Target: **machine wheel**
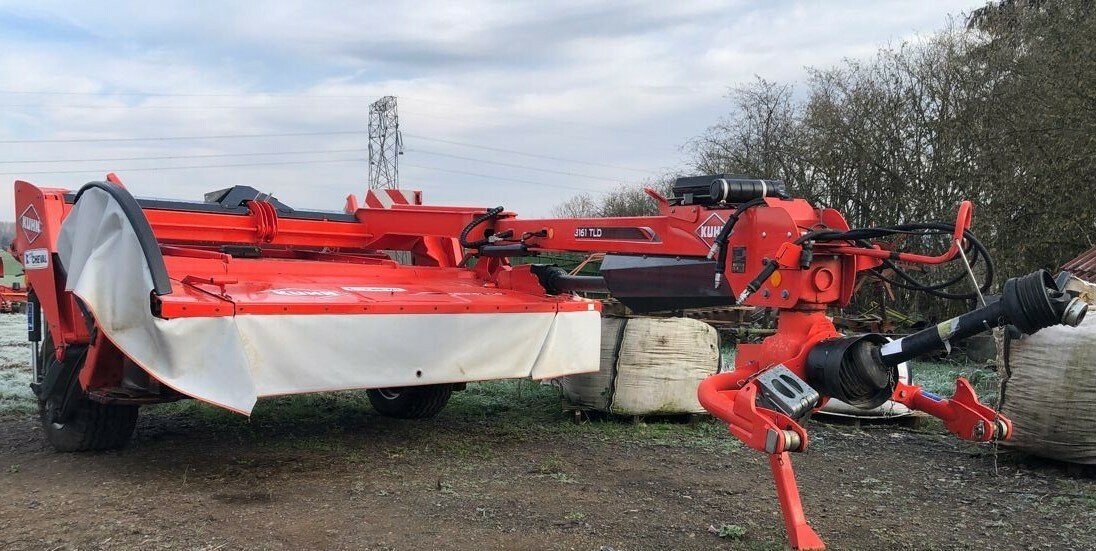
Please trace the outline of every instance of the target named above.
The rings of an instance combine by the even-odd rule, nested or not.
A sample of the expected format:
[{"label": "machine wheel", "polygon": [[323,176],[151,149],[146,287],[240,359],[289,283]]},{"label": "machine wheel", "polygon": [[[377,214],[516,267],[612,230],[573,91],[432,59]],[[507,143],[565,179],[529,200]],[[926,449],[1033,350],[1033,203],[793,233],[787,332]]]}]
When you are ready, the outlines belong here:
[{"label": "machine wheel", "polygon": [[444,408],[452,393],[452,385],[447,384],[406,387],[399,387],[367,390],[368,397],[372,405],[377,412],[385,416],[404,419],[420,419],[434,417]]},{"label": "machine wheel", "polygon": [[[59,452],[95,451],[121,448],[127,443],[134,431],[138,414],[138,407],[125,405],[107,405],[92,401],[85,396],[81,395],[72,398],[77,401],[71,405],[68,417],[64,422],[52,422],[49,412],[53,409],[52,397],[39,397],[39,414],[42,426],[49,442]],[[63,368],[53,355],[52,339],[47,333],[42,343],[40,360],[47,370]]]},{"label": "machine wheel", "polygon": [[69,419],[62,423],[51,422],[47,416],[48,409],[45,403],[41,404],[40,413],[43,429],[51,445],[59,452],[97,451],[123,448],[133,434],[138,414],[138,406],[105,405],[80,397],[78,403],[73,405]]}]

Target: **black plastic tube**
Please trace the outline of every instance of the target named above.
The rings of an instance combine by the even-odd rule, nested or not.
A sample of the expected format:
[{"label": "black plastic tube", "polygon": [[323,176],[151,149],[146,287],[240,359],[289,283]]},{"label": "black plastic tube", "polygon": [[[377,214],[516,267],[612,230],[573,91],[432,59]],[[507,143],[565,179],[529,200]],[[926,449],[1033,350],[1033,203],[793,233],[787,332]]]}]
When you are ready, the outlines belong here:
[{"label": "black plastic tube", "polygon": [[608,292],[608,288],[604,277],[598,276],[582,276],[570,275],[560,267],[547,265],[533,265],[532,270],[533,274],[537,276],[545,290],[550,294],[558,294],[570,292]]},{"label": "black plastic tube", "polygon": [[1032,334],[1044,328],[1059,324],[1078,325],[1087,312],[1087,305],[1067,294],[1061,292],[1054,280],[1046,270],[1040,270],[1026,276],[1010,279],[1005,282],[1000,300],[903,338],[887,343],[881,347],[882,362],[887,365],[894,365],[933,352],[950,350],[951,343],[1001,326],[1012,325],[1025,334]]}]

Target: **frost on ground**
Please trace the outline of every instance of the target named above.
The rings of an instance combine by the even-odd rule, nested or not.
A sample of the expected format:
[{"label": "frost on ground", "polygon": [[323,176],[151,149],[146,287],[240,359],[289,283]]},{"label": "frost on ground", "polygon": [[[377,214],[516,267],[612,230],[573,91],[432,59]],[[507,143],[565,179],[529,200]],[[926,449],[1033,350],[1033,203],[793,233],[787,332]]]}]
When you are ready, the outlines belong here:
[{"label": "frost on ground", "polygon": [[21,314],[0,314],[0,415],[15,413],[32,413],[35,408],[34,398],[29,386],[31,379],[25,317]]}]

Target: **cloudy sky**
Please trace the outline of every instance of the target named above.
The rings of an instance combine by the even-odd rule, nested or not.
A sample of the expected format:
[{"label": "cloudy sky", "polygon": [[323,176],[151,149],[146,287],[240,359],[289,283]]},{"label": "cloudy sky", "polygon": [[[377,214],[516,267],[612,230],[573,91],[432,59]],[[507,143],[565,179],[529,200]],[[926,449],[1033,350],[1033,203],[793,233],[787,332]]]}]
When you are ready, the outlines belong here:
[{"label": "cloudy sky", "polygon": [[[681,144],[717,120],[728,109],[727,89],[759,75],[772,80],[799,81],[805,68],[873,54],[878,45],[916,38],[944,26],[949,18],[982,4],[984,0],[824,1],[488,2],[484,1],[332,2],[269,0],[262,2],[64,2],[0,0],[0,179],[24,179],[41,185],[74,188],[113,169],[137,195],[197,199],[205,191],[242,183],[273,193],[292,206],[338,210],[348,193],[362,194],[367,182],[367,106],[380,95],[397,95],[406,153],[400,158],[401,187],[424,190],[428,204],[503,205],[526,216],[546,215],[555,204],[578,192],[598,193],[682,166]],[[14,219],[11,192],[0,192],[0,220]]]}]

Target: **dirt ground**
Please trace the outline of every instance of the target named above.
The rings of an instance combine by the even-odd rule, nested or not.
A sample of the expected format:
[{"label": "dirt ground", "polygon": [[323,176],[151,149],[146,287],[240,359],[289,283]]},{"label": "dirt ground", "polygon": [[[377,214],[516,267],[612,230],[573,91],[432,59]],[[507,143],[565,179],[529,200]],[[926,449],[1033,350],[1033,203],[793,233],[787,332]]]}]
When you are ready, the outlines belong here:
[{"label": "dirt ground", "polygon": [[[782,549],[785,536],[764,457],[737,445],[716,422],[635,424],[609,419],[576,424],[560,412],[558,395],[553,388],[510,382],[469,385],[436,420],[400,421],[376,416],[360,392],[262,401],[251,420],[191,402],[146,408],[131,446],[109,453],[59,454],[47,448],[36,421],[13,385],[4,386],[6,413],[0,413],[0,549],[565,549],[590,550],[699,549]],[[1096,549],[1096,482],[1092,475],[954,440],[932,425],[915,430],[896,426],[858,428],[811,422],[813,450],[795,458],[808,517],[832,549]],[[0,354],[9,384],[22,365],[5,350]],[[0,333],[0,346],[19,351],[16,331]]]}]

